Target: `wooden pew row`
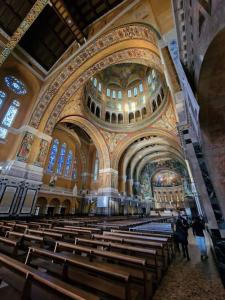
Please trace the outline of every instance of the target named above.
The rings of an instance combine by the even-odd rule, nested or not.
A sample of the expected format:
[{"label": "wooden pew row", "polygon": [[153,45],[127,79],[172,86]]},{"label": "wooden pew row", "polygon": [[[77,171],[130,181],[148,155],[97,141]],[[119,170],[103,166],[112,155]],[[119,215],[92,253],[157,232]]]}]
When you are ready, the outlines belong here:
[{"label": "wooden pew row", "polygon": [[138,285],[141,289],[145,299],[148,300],[152,295],[152,291],[153,279],[152,273],[147,271],[147,266],[145,258],[138,258],[134,256],[126,255],[110,251],[99,250],[93,247],[89,247],[79,246],[67,243],[61,242],[56,242],[55,251],[53,252],[72,252],[73,254],[86,255],[86,258],[82,257],[82,259],[86,259],[86,262],[93,265],[106,268],[111,271],[117,271],[128,272],[131,278],[131,282]]},{"label": "wooden pew row", "polygon": [[173,249],[170,242],[169,243],[169,238],[150,236],[145,236],[136,234],[131,235],[126,233],[121,233],[104,231],[103,234],[103,235],[120,237],[123,238],[131,238],[136,240],[140,240],[152,242],[158,242],[163,244],[165,249],[167,252],[168,261],[169,263],[173,255]]},{"label": "wooden pew row", "polygon": [[133,231],[123,230],[111,229],[111,232],[122,233],[133,235],[139,235],[148,236],[157,237],[168,238],[169,240],[172,239],[172,235],[170,233],[166,233],[162,232],[163,233],[157,232],[158,233],[153,232],[141,231]]},{"label": "wooden pew row", "polygon": [[128,238],[123,238],[115,236],[105,235],[93,234],[92,237],[95,240],[99,240],[104,241],[113,242],[125,245],[129,245],[134,246],[141,247],[149,249],[153,249],[157,250],[157,254],[159,258],[159,260],[162,264],[162,267],[164,271],[167,269],[168,265],[168,259],[166,254],[165,247],[162,243],[149,241],[144,241],[140,240],[132,239],[132,237]]},{"label": "wooden pew row", "polygon": [[98,295],[104,299],[136,300],[139,292],[135,289],[131,289],[129,273],[116,270],[117,269],[110,270],[100,264],[92,264],[84,257],[66,254],[56,253],[49,251],[32,247],[31,247],[27,255],[26,264],[30,265],[37,268],[42,268],[52,275],[59,277],[64,281],[66,281],[76,286],[84,288]]},{"label": "wooden pew row", "polygon": [[0,253],[2,253],[10,256],[15,258],[26,253],[19,251],[19,243],[8,238],[4,237],[0,237]]},{"label": "wooden pew row", "polygon": [[92,232],[90,233],[101,233],[101,229],[100,228],[96,228],[84,226],[85,227],[78,226],[80,227],[76,226],[67,226],[69,225],[63,227],[65,228],[77,230],[75,229],[83,230],[87,230]]},{"label": "wooden pew row", "polygon": [[108,242],[101,241],[99,240],[76,238],[75,241],[75,245],[94,248],[99,250],[103,250],[112,251],[122,254],[126,254],[132,256],[146,259],[148,270],[152,270],[154,277],[153,275],[154,282],[157,286],[162,276],[162,263],[160,266],[160,262],[158,259],[157,250],[153,249],[148,249],[140,247],[131,246],[118,243]]},{"label": "wooden pew row", "polygon": [[131,231],[119,230],[111,229],[111,232],[115,233],[124,234],[128,234],[135,237],[136,236],[154,237],[160,238],[164,238],[168,239],[167,241],[169,248],[171,257],[169,258],[172,258],[172,254],[173,256],[175,252],[174,247],[174,241],[172,235],[173,234],[166,233],[168,234],[162,233],[155,233],[147,232]]},{"label": "wooden pew row", "polygon": [[0,254],[0,280],[5,282],[8,285],[0,289],[1,296],[1,300],[8,300],[10,297],[14,300],[31,300],[40,299],[49,300],[53,298],[56,300],[67,300],[71,299],[76,300],[99,300],[99,297],[95,296],[95,295],[74,287],[63,282],[46,274],[44,274],[20,262],[2,254]]}]

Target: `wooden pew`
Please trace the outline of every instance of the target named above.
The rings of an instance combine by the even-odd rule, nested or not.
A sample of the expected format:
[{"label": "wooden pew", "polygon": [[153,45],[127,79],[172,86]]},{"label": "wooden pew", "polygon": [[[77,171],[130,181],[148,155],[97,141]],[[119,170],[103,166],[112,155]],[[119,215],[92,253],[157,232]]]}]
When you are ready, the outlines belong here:
[{"label": "wooden pew", "polygon": [[52,299],[57,300],[67,300],[71,299],[76,300],[99,300],[99,297],[77,288],[75,288],[59,280],[58,279],[42,273],[30,267],[7,256],[0,254],[0,280],[8,284],[8,286],[1,288],[1,300],[8,300],[10,296],[12,300],[17,300],[21,299],[26,300],[39,299],[48,300]]},{"label": "wooden pew", "polygon": [[90,247],[100,250],[107,250],[129,255],[136,257],[145,258],[147,262],[147,266],[149,270],[152,270],[155,275],[155,282],[158,283],[162,276],[162,272],[163,266],[160,262],[159,258],[158,260],[157,250],[153,249],[148,249],[141,247],[126,245],[120,243],[106,242],[99,240],[76,238],[75,241],[75,245]]},{"label": "wooden pew", "polygon": [[[4,237],[0,237],[0,253],[6,254],[13,257],[16,257],[22,254],[21,250],[20,252],[19,249],[19,243],[8,238]],[[23,253],[24,255],[24,252]]]},{"label": "wooden pew", "polygon": [[101,233],[101,229],[99,228],[88,227],[84,226],[85,227],[78,226],[80,227],[76,226],[67,226],[69,225],[63,227],[66,228],[77,230],[75,229],[86,230],[91,231],[91,233]]},{"label": "wooden pew", "polygon": [[6,237],[12,240],[12,241],[16,241],[18,244],[19,249],[25,251],[24,255],[26,252],[27,254],[27,251],[30,246],[35,246],[33,245],[40,247],[44,247],[44,242],[43,237],[41,237],[33,235],[20,233],[18,232],[17,232],[10,231],[6,232]]},{"label": "wooden pew", "polygon": [[128,273],[116,270],[110,270],[100,264],[92,264],[83,257],[72,255],[57,253],[32,247],[30,247],[25,264],[46,269],[50,273],[60,277],[61,279],[83,287],[102,296],[107,299],[107,295],[113,299],[134,300],[137,296],[137,291],[130,289],[130,276]]},{"label": "wooden pew", "polygon": [[163,244],[158,242],[150,241],[145,241],[134,239],[131,238],[133,237],[127,238],[123,238],[115,236],[105,235],[93,234],[92,237],[95,241],[96,239],[98,240],[110,242],[120,243],[125,245],[129,245],[146,248],[149,249],[153,249],[157,250],[158,260],[162,262],[162,267],[164,271],[167,269],[168,265],[168,258],[165,253],[165,248]]},{"label": "wooden pew", "polygon": [[[68,251],[72,251],[73,254],[86,254],[90,261],[89,263],[96,265],[100,259],[100,266],[103,266],[113,271],[113,269],[118,270],[129,273],[131,277],[132,282],[137,283],[141,286],[143,292],[146,300],[148,300],[152,295],[152,273],[147,272],[146,263],[146,258],[139,258],[132,256],[114,252],[110,251],[105,251],[99,250],[95,248],[89,247],[79,246],[67,243],[60,242],[56,242],[55,252]],[[120,265],[114,265],[118,263]]]}]

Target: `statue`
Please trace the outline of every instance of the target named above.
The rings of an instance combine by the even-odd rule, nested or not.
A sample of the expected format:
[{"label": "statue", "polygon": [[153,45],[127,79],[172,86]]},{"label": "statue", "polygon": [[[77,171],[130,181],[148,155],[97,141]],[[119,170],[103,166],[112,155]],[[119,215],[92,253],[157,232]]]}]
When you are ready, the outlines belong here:
[{"label": "statue", "polygon": [[73,196],[77,196],[77,185],[75,184],[72,192]]},{"label": "statue", "polygon": [[56,183],[57,177],[57,175],[55,174],[53,174],[50,179],[49,184],[49,186],[54,187]]}]

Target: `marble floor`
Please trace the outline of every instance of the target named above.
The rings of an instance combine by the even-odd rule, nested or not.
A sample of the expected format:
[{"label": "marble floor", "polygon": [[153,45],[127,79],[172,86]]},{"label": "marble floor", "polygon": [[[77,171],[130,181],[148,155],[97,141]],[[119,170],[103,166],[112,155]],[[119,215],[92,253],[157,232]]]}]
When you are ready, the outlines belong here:
[{"label": "marble floor", "polygon": [[[201,261],[200,254],[197,247],[191,230],[189,230],[189,251],[191,259],[190,262],[183,258],[182,254],[176,256],[176,258],[171,265],[167,273],[162,280],[160,288],[155,293],[153,300],[225,300],[225,290],[219,277],[214,261],[212,254],[210,250],[208,252],[209,258],[205,261]],[[210,240],[207,236],[207,248],[210,249]]]}]

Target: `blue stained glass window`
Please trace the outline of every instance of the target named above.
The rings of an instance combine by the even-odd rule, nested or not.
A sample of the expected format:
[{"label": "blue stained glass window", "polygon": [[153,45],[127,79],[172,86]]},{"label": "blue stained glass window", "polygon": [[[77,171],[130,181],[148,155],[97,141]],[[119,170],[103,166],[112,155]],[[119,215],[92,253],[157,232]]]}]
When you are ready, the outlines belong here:
[{"label": "blue stained glass window", "polygon": [[143,84],[141,82],[139,85],[139,89],[140,93],[143,93]]},{"label": "blue stained glass window", "polygon": [[98,85],[98,91],[101,92],[102,90],[102,84],[100,82]]},{"label": "blue stained glass window", "polygon": [[138,92],[138,90],[135,86],[133,92],[134,96],[137,96]]},{"label": "blue stained glass window", "polygon": [[16,77],[12,76],[6,76],[4,80],[5,80],[5,82],[8,87],[9,88],[15,93],[19,95],[25,95],[27,92],[27,90],[25,86],[22,81],[18,80]]},{"label": "blue stained glass window", "polygon": [[7,127],[10,127],[12,124],[18,111],[18,107],[20,106],[20,103],[16,100],[15,99],[9,107],[2,121],[2,124]]},{"label": "blue stained glass window", "polygon": [[111,89],[107,88],[106,93],[107,97],[110,97],[110,90]]},{"label": "blue stained glass window", "polygon": [[98,178],[99,170],[99,161],[98,154],[96,151],[96,157],[94,167],[94,176],[93,177],[95,178],[93,178],[95,182]]},{"label": "blue stained glass window", "polygon": [[58,160],[57,170],[57,174],[62,174],[62,171],[65,157],[66,149],[66,145],[64,142],[61,147],[61,148]]},{"label": "blue stained glass window", "polygon": [[48,168],[47,167],[48,172],[52,172],[53,170],[54,165],[56,160],[57,152],[58,152],[59,140],[57,139],[56,138],[53,142],[51,150],[49,159],[49,163]]},{"label": "blue stained glass window", "polygon": [[3,104],[6,98],[6,93],[2,91],[0,91],[0,109]]},{"label": "blue stained glass window", "polygon": [[69,176],[71,172],[69,171],[71,171],[72,163],[73,154],[71,150],[69,150],[66,161],[65,174],[65,176],[69,177],[67,176]]},{"label": "blue stained glass window", "polygon": [[7,131],[8,133],[7,129],[6,129],[2,127],[0,127],[0,137],[1,139],[5,139],[7,135]]},{"label": "blue stained glass window", "polygon": [[118,99],[122,99],[122,91],[118,91]]}]

